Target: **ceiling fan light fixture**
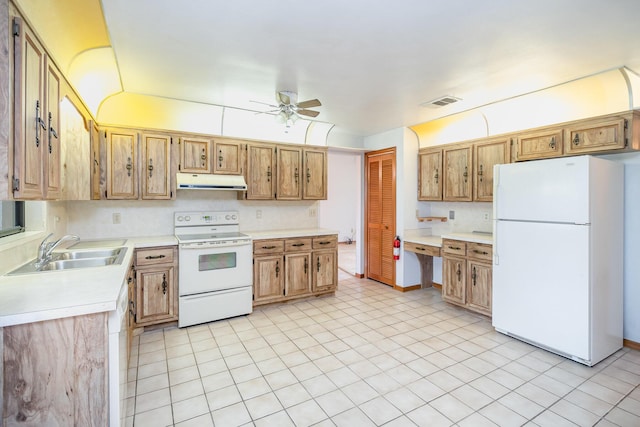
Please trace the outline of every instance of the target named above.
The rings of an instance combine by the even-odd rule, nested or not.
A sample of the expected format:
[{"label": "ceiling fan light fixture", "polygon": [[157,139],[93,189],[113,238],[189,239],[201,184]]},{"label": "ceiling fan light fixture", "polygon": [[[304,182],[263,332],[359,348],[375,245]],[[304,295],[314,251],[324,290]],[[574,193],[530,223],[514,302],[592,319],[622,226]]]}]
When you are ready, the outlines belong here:
[{"label": "ceiling fan light fixture", "polygon": [[279,113],[275,115],[275,119],[277,123],[283,124],[287,122],[288,118],[288,116],[286,112],[284,111],[280,111]]}]

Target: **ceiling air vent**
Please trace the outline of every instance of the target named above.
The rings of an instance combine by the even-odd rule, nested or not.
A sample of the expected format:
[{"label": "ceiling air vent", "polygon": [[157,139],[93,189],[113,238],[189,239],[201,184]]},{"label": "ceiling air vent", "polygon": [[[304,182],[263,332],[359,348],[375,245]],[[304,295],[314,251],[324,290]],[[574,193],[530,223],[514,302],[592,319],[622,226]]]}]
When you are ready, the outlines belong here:
[{"label": "ceiling air vent", "polygon": [[420,104],[421,106],[429,108],[438,108],[457,102],[461,100],[461,98],[459,98],[452,96],[448,95]]}]

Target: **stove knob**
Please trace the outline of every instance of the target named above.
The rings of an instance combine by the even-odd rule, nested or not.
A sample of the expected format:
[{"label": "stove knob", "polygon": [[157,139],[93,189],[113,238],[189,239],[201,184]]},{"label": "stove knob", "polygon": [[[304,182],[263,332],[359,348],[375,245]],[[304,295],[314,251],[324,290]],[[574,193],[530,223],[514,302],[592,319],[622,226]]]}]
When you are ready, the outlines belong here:
[{"label": "stove knob", "polygon": [[228,220],[230,220],[230,215],[226,214],[228,215],[225,215],[225,219]]},{"label": "stove knob", "polygon": [[235,214],[234,214],[230,217],[234,220],[237,220],[238,216]]},{"label": "stove knob", "polygon": [[191,217],[189,216],[185,216],[185,221],[190,221],[191,219]]},{"label": "stove knob", "polygon": [[180,222],[184,220],[183,216],[178,216],[177,218],[177,222],[178,221]]}]

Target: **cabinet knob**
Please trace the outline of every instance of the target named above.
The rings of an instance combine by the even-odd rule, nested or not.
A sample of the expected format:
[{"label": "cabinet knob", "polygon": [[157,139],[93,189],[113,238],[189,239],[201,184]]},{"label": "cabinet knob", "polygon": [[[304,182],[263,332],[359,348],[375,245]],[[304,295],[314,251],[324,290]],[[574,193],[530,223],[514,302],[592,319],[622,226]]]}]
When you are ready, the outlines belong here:
[{"label": "cabinet knob", "polygon": [[580,138],[579,133],[576,133],[572,142],[573,142],[574,145],[578,146],[580,143]]}]

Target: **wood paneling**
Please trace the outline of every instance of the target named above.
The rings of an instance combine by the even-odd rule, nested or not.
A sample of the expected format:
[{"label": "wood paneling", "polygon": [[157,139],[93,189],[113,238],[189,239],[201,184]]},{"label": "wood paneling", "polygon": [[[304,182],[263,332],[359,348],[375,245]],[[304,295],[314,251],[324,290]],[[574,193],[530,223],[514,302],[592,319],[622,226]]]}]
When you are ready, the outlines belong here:
[{"label": "wood paneling", "polygon": [[366,198],[366,267],[367,277],[392,286],[395,285],[395,262],[393,258],[393,240],[396,234],[395,226],[396,198],[395,189],[396,185],[395,172],[395,149],[389,149],[365,154],[367,179]]},{"label": "wood paneling", "polygon": [[82,425],[103,426],[108,425],[108,372],[107,357],[108,347],[107,312],[13,326],[3,328],[4,352],[4,420],[6,426]]}]

